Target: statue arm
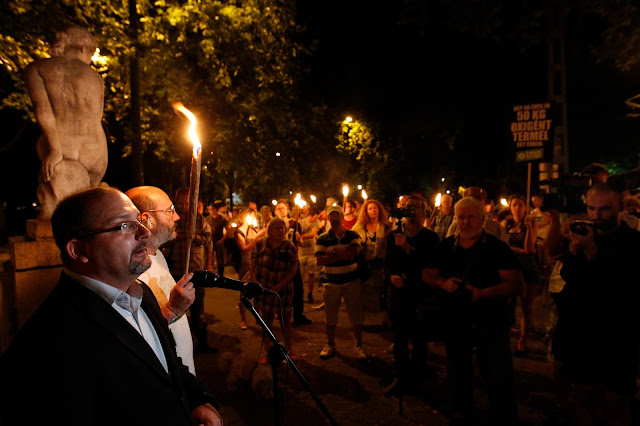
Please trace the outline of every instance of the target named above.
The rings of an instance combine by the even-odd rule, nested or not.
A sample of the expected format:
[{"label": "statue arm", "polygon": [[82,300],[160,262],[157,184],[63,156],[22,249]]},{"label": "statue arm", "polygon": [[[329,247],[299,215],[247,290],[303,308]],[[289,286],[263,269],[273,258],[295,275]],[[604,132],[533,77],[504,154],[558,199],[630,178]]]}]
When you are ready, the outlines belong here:
[{"label": "statue arm", "polygon": [[63,160],[63,156],[56,124],[56,120],[44,80],[40,74],[38,67],[31,65],[25,70],[25,83],[30,97],[34,106],[34,113],[37,121],[43,133],[42,141],[43,145],[40,154],[42,157],[41,173],[43,181],[48,182],[53,175],[54,171],[56,165]]}]

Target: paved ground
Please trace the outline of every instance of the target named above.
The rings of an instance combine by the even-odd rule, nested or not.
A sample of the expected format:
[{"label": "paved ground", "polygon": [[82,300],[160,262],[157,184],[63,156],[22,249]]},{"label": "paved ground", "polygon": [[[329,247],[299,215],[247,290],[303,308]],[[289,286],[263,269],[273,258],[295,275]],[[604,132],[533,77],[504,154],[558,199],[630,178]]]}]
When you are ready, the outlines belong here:
[{"label": "paved ground", "polygon": [[[353,351],[353,340],[349,331],[346,309],[341,310],[336,342],[338,355],[328,360],[320,360],[319,353],[326,342],[323,320],[323,312],[314,310],[313,305],[305,302],[306,314],[314,323],[293,330],[294,346],[300,357],[297,367],[332,415],[340,425],[448,425],[448,395],[444,349],[441,344],[430,344],[430,365],[433,369],[433,377],[421,395],[404,397],[401,406],[399,399],[388,399],[383,396],[383,390],[393,379],[392,363],[394,357],[386,351],[393,339],[390,330],[382,326],[383,314],[369,314],[365,324],[363,346],[370,358],[365,362],[356,361]],[[239,316],[237,304],[239,293],[221,289],[206,289],[206,310],[209,314],[209,344],[221,350],[218,354],[196,354],[196,365],[199,377],[212,388],[222,405],[221,412],[227,425],[273,424],[273,401],[258,400],[249,383],[232,392],[225,385],[226,371],[219,369],[221,354],[225,352],[257,362],[263,333],[253,320],[249,320],[249,330],[242,331],[239,326]],[[531,343],[533,353],[528,359],[515,359],[520,422],[524,425],[552,424],[554,387],[541,336]],[[306,425],[327,424],[326,417],[292,372],[282,363],[279,374],[284,394],[283,412],[286,425]],[[480,384],[477,399],[481,407],[486,407],[486,400]],[[321,299],[321,293],[313,292],[317,302]],[[231,269],[227,268],[228,276],[235,277]]]}]

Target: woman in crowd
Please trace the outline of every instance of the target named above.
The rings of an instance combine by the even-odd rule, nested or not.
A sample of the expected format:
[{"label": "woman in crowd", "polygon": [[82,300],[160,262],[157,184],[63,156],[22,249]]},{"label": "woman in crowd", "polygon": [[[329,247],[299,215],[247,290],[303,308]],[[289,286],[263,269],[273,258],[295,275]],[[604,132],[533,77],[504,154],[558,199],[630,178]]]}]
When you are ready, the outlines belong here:
[{"label": "woman in crowd", "polygon": [[[266,228],[256,232],[255,224],[256,216],[256,211],[247,208],[240,213],[237,219],[237,227],[235,233],[235,238],[237,246],[241,253],[241,259],[237,271],[239,279],[244,282],[253,281],[251,274],[251,261],[252,251],[258,238],[266,234]],[[239,305],[240,317],[241,315],[240,328],[247,331],[246,318],[246,309],[240,301]]]},{"label": "woman in crowd", "polygon": [[[297,362],[298,356],[293,350],[292,341],[293,282],[298,268],[298,261],[297,250],[293,243],[286,239],[287,227],[284,221],[278,217],[274,217],[267,226],[267,237],[259,239],[256,243],[252,253],[252,272],[258,282],[264,287],[279,294],[280,299],[273,295],[266,294],[256,298],[256,305],[261,312],[266,325],[271,327],[275,315],[281,308],[285,331],[285,345],[292,360]],[[267,350],[271,343],[267,343],[265,350],[259,360],[259,364],[268,364]]]},{"label": "woman in crowd", "polygon": [[510,199],[510,210],[513,218],[504,221],[507,231],[509,244],[516,256],[522,269],[525,283],[521,297],[521,306],[523,314],[521,321],[520,337],[514,355],[519,356],[527,355],[526,340],[532,327],[532,318],[533,302],[540,288],[540,276],[536,253],[537,225],[526,209],[526,202],[523,196],[516,195]]},{"label": "woman in crowd", "polygon": [[390,231],[388,214],[386,210],[378,200],[369,199],[363,205],[359,216],[352,230],[358,233],[363,243],[363,251],[365,260],[371,271],[371,276],[367,281],[363,283],[362,289],[363,293],[362,297],[364,312],[375,312],[380,310],[379,297],[384,284],[383,265],[386,252],[386,245],[387,237]]}]

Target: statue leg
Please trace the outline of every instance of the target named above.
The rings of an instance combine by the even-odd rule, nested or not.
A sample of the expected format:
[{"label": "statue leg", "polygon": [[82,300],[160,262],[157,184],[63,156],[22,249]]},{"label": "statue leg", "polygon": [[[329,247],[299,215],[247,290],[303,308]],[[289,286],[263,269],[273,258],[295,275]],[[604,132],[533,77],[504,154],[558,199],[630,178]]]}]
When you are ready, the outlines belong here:
[{"label": "statue leg", "polygon": [[67,196],[78,191],[90,187],[90,182],[89,175],[85,167],[76,161],[70,160],[64,160],[56,166],[52,179],[48,182],[40,182],[37,191],[37,197],[41,206],[41,210],[38,219],[49,220],[53,212],[60,201]]}]

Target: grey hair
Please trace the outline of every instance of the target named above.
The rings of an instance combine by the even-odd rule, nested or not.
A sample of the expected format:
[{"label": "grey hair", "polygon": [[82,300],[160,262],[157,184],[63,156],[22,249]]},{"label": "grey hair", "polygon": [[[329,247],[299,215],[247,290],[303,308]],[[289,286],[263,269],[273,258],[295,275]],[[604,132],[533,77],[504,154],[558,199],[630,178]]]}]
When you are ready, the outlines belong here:
[{"label": "grey hair", "polygon": [[481,217],[484,215],[484,206],[480,201],[473,197],[469,196],[464,197],[457,202],[454,207],[456,216],[457,216],[459,210],[464,208],[468,208],[468,207],[476,209]]}]

